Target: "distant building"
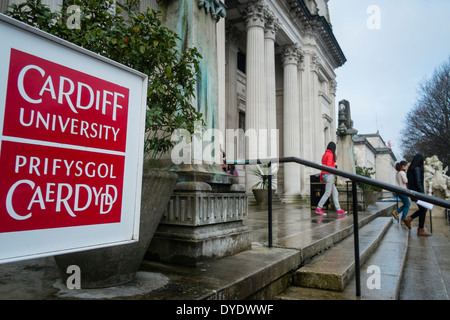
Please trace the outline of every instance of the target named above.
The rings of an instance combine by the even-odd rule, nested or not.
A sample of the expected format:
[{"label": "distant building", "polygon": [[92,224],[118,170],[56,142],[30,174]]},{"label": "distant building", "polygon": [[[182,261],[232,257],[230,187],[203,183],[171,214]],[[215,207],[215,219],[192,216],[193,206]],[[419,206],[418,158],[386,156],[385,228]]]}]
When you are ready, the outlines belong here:
[{"label": "distant building", "polygon": [[375,175],[371,178],[384,182],[396,185],[395,178],[396,171],[395,168],[395,164],[397,160],[392,150],[386,144],[378,132],[374,134],[358,134],[353,137],[355,157],[356,164],[361,167],[370,167],[374,169]]}]

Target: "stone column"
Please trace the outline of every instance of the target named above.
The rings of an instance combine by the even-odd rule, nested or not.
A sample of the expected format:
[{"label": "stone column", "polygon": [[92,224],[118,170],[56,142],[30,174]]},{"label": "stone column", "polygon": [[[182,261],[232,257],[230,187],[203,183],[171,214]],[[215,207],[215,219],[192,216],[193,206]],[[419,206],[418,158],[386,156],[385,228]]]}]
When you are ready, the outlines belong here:
[{"label": "stone column", "polygon": [[357,134],[357,130],[353,128],[353,122],[351,117],[350,104],[347,100],[341,100],[339,103],[339,126],[337,130],[337,148],[336,152],[337,156],[337,162],[340,169],[351,173],[355,173],[355,160],[354,151],[353,136]]},{"label": "stone column", "polygon": [[[284,48],[282,55],[283,69],[284,73],[283,82],[284,91],[283,100],[283,117],[284,125],[283,142],[284,156],[300,156],[300,127],[299,122],[300,118],[299,111],[299,97],[298,74],[298,64],[301,58],[300,50],[297,45],[292,45]],[[283,197],[285,202],[291,202],[300,197],[300,165],[293,163],[286,163],[284,166],[284,193]]]},{"label": "stone column", "polygon": [[[237,63],[237,57],[239,49],[238,47],[240,35],[239,31],[231,25],[228,25],[226,29],[227,40],[226,53],[226,58],[227,66],[225,74],[226,74],[226,95],[227,100],[226,111],[226,129],[238,129],[238,113],[237,78],[238,78],[237,73],[238,68]],[[235,150],[232,155],[234,158],[238,158],[238,152]],[[234,144],[234,140],[229,142]]]},{"label": "stone column", "polygon": [[[313,123],[314,116],[313,78],[312,65],[314,65],[313,60],[313,52],[308,48],[303,48],[303,56],[301,78],[302,85],[301,88],[300,119],[301,135],[300,137],[301,153],[304,159],[314,160],[314,128]],[[319,172],[321,172],[317,170],[306,166],[302,166],[301,171],[301,181],[305,183],[301,187],[301,194],[304,195],[311,193],[308,187],[310,184],[310,176]],[[326,150],[322,150],[323,153]]]},{"label": "stone column", "polygon": [[[246,113],[245,118],[246,134],[248,137],[246,144],[246,155],[247,159],[258,159],[260,155],[266,155],[267,135],[259,135],[261,129],[267,129],[267,120],[266,97],[265,92],[266,88],[265,79],[265,59],[264,55],[265,45],[264,35],[265,17],[265,11],[266,7],[262,1],[257,1],[249,4],[244,11],[244,20],[247,31],[246,70]],[[249,171],[249,166],[246,166],[246,187],[248,191],[255,183]]]},{"label": "stone column", "polygon": [[331,124],[331,128],[330,130],[333,135],[332,137],[334,137],[334,133],[335,133],[337,129],[336,124],[336,118],[337,120],[335,105],[336,107],[336,97],[337,85],[337,81],[333,78],[330,82],[330,88],[329,86],[330,95],[332,102],[330,106],[330,116],[333,120]]},{"label": "stone column", "polygon": [[[225,16],[226,9],[222,2],[211,0],[198,1],[194,0],[182,0],[178,1],[159,1],[162,22],[181,36],[180,45],[195,46],[202,55],[199,68],[195,98],[192,102],[203,115],[206,127],[205,133],[199,129],[193,137],[194,162],[172,165],[170,170],[177,173],[178,179],[167,209],[163,215],[157,230],[147,252],[146,258],[165,262],[185,264],[194,266],[205,261],[234,254],[251,248],[250,229],[242,223],[247,217],[247,197],[244,187],[238,184],[238,177],[227,174],[216,164],[210,164],[202,157],[212,141],[211,134],[214,134],[214,143],[219,140],[214,129],[220,129],[221,105],[218,87],[222,80],[218,79],[219,62],[218,57],[223,56],[223,52],[218,56],[218,51],[223,49],[224,34],[224,25],[217,25],[218,21]],[[198,158],[196,152],[201,153]],[[220,150],[215,146],[215,151]]]},{"label": "stone column", "polygon": [[223,148],[225,144],[226,117],[226,89],[226,74],[225,70],[226,50],[225,23],[225,19],[220,19],[217,23],[217,55],[218,65],[217,69],[218,83],[218,116],[219,120],[218,127],[221,132],[220,143]]},{"label": "stone column", "polygon": [[[265,96],[265,77],[264,40],[264,11],[265,7],[261,1],[249,4],[246,11],[245,20],[247,31],[246,74],[247,83],[246,90],[246,130],[251,129],[267,128]],[[258,156],[258,151],[251,148],[248,151],[249,158],[256,159]]]},{"label": "stone column", "polygon": [[272,12],[266,11],[265,45],[266,89],[267,117],[268,141],[267,150],[267,157],[272,158],[278,158],[278,135],[274,133],[276,132],[276,95],[275,72],[275,36],[280,26],[278,20],[274,16]]},{"label": "stone column", "polygon": [[313,152],[311,160],[320,163],[326,146],[324,146],[324,137],[322,117],[322,105],[319,99],[319,75],[321,64],[322,63],[318,55],[314,53],[311,58],[311,76],[310,89],[312,102],[311,107],[313,114],[312,120],[313,126],[313,130],[311,132],[313,139]]}]

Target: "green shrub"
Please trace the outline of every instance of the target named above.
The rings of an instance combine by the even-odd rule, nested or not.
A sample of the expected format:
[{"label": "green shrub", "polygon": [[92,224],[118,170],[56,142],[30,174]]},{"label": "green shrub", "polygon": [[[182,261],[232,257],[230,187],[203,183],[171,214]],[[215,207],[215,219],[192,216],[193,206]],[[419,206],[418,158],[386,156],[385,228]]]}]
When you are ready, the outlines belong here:
[{"label": "green shrub", "polygon": [[28,0],[20,4],[13,4],[6,14],[23,22],[139,71],[148,75],[145,153],[149,159],[156,160],[173,146],[171,135],[177,129],[185,129],[192,133],[194,132],[194,123],[201,120],[202,116],[192,104],[195,94],[195,85],[201,57],[196,48],[180,48],[177,43],[181,40],[174,32],[162,25],[155,10],[148,8],[143,12],[138,12],[138,0],[126,0],[115,6],[112,0],[75,0],[73,4],[80,8],[79,17],[79,28],[69,28],[75,13],[68,9],[68,5],[63,6],[60,12],[53,12],[39,0]]}]

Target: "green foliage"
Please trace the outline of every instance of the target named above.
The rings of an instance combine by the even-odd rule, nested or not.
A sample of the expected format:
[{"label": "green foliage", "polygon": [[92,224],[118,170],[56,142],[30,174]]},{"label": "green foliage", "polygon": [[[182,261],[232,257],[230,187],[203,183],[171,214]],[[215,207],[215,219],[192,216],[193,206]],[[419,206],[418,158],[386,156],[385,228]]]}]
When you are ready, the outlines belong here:
[{"label": "green foliage", "polygon": [[[261,165],[257,165],[250,167],[250,174],[251,174],[258,180],[257,183],[251,188],[255,188],[268,189],[269,183],[268,185],[269,173],[269,167],[266,163]],[[272,174],[272,188],[275,189],[275,186],[274,181],[276,177],[276,174]]]},{"label": "green foliage", "polygon": [[[357,163],[355,166],[355,170],[356,174],[362,176],[370,178],[375,174],[375,169],[374,171],[373,167],[360,167]],[[369,185],[366,185],[362,183],[357,183],[357,184],[361,189],[365,190],[369,190],[382,191],[382,189],[381,188]]]},{"label": "green foliage", "polygon": [[115,6],[112,0],[75,0],[74,4],[80,7],[79,19],[81,23],[79,28],[71,29],[66,22],[74,17],[74,12],[68,9],[68,5],[62,7],[61,12],[51,12],[48,7],[42,4],[40,0],[28,0],[20,4],[13,4],[7,14],[16,19],[125,65],[144,73],[148,75],[146,130],[145,152],[149,158],[155,160],[172,147],[171,135],[177,129],[185,129],[192,133],[194,132],[194,123],[201,120],[202,116],[192,104],[195,94],[195,81],[199,68],[199,60],[201,56],[196,48],[188,48],[183,51],[176,45],[180,38],[173,31],[162,25],[157,16],[158,12],[149,8],[143,12],[138,12],[138,0],[126,0]]}]

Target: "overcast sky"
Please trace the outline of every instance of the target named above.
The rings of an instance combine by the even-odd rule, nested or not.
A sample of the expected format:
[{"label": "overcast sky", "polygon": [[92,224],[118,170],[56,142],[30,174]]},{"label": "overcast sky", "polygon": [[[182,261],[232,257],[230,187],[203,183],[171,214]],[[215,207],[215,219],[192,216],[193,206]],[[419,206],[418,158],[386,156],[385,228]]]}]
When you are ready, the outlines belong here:
[{"label": "overcast sky", "polygon": [[400,140],[400,132],[405,127],[406,115],[417,99],[419,83],[425,79],[429,79],[436,68],[450,57],[450,0],[329,0],[330,17],[333,31],[347,59],[344,65],[336,70],[337,82],[336,102],[345,99],[349,101],[355,129],[361,134],[375,133],[379,131],[386,144],[390,141],[398,161],[403,159]]}]

